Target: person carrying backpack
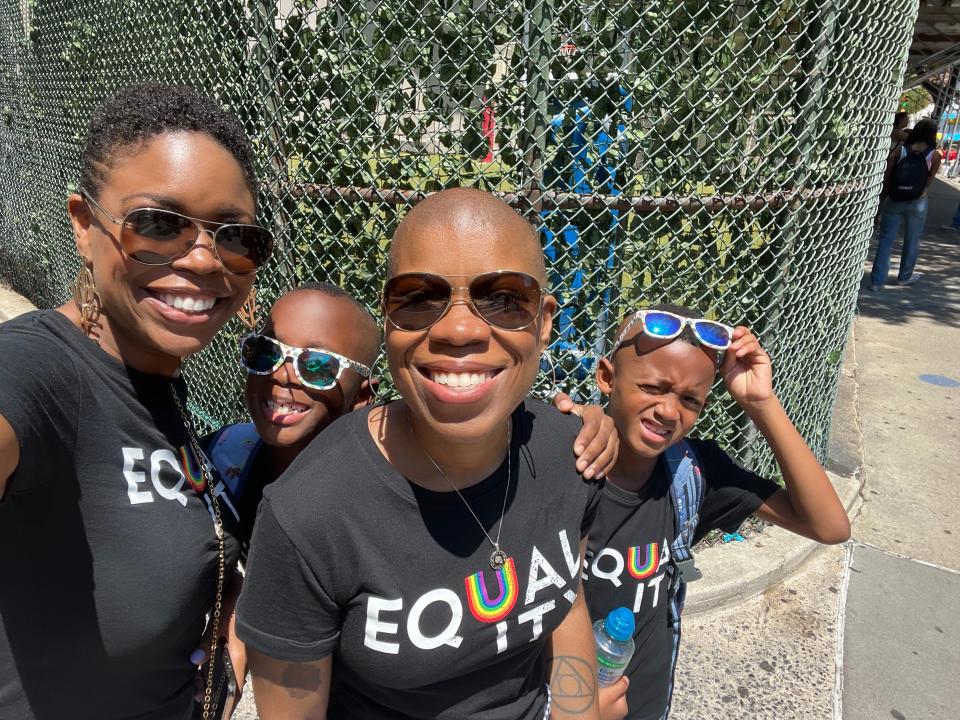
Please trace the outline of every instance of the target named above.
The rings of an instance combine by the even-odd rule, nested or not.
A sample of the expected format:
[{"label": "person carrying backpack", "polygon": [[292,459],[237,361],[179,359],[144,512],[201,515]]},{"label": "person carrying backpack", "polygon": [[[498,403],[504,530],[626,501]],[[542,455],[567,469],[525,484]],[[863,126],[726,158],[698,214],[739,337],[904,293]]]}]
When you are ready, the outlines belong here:
[{"label": "person carrying backpack", "polygon": [[921,273],[914,272],[919,250],[919,241],[926,219],[928,202],[927,188],[939,169],[941,158],[936,149],[937,126],[933,120],[925,119],[917,123],[902,145],[896,146],[888,156],[884,189],[888,199],[881,214],[877,248],[871,273],[869,289],[873,291],[882,289],[887,279],[893,245],[902,222],[906,224],[897,281],[898,285],[911,285],[921,277]]},{"label": "person carrying backpack", "polygon": [[[773,390],[771,361],[753,334],[745,327],[730,328],[682,306],[664,305],[642,309],[623,320],[609,356],[599,360],[596,385],[609,399],[609,412],[620,435],[619,457],[609,474],[589,537],[583,579],[592,622],[606,617],[612,610],[625,607],[635,615],[635,652],[620,680],[600,690],[601,720],[664,720],[668,718],[680,638],[680,620],[687,583],[699,577],[691,549],[709,530],[719,528],[732,533],[750,514],[822,543],[846,542],[851,528],[844,508],[819,462],[790,421]],[[729,393],[770,445],[782,472],[784,487],[738,466],[715,441],[687,438],[705,405],[718,371]]]}]

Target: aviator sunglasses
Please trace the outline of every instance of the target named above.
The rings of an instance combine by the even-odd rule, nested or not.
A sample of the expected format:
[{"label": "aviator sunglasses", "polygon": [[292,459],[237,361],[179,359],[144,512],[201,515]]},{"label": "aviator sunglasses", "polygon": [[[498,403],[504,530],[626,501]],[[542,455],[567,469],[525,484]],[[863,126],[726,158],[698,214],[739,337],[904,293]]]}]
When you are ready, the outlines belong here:
[{"label": "aviator sunglasses", "polygon": [[[504,330],[521,330],[532,324],[540,314],[544,292],[537,280],[531,276],[517,271],[501,270],[473,276],[443,275],[428,273],[405,273],[391,277],[384,286],[382,303],[384,315],[391,324],[403,331],[425,331],[438,322],[454,303],[453,295],[455,290],[466,290],[469,296],[466,302],[476,315],[492,326]],[[467,285],[453,285],[448,278],[472,278]]]},{"label": "aviator sunglasses", "polygon": [[672,339],[678,337],[686,327],[690,327],[695,337],[701,344],[719,351],[724,351],[731,346],[733,328],[713,320],[701,318],[686,318],[671,312],[656,310],[640,310],[635,313],[617,338],[613,346],[614,353],[637,323],[641,321],[644,334],[657,339]]},{"label": "aviator sunglasses", "polygon": [[119,219],[109,213],[86,191],[82,189],[78,192],[88,204],[94,206],[108,221],[121,226],[119,241],[125,255],[138,263],[155,266],[166,265],[188,254],[196,244],[202,230],[210,234],[214,242],[213,252],[227,270],[235,274],[250,274],[266,263],[273,249],[273,237],[267,229],[257,225],[233,223],[221,223],[199,219],[168,210],[156,208],[135,208]]},{"label": "aviator sunglasses", "polygon": [[274,373],[289,357],[293,362],[295,373],[302,385],[317,390],[326,390],[336,386],[345,368],[352,369],[365,378],[370,377],[372,371],[368,367],[337,353],[325,349],[305,348],[289,346],[271,337],[255,334],[250,334],[241,340],[240,349],[241,366],[249,373],[257,375],[268,375]]}]

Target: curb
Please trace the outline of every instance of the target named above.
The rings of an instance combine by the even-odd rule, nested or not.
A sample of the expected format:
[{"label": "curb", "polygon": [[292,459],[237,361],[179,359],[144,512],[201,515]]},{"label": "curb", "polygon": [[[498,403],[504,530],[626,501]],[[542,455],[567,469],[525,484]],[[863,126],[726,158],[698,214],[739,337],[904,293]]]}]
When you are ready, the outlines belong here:
[{"label": "curb", "polygon": [[29,300],[15,292],[5,284],[0,284],[0,322],[11,319],[21,314],[37,309]]},{"label": "curb", "polygon": [[[746,541],[713,546],[697,553],[697,564],[703,574],[703,579],[690,585],[684,609],[684,616],[694,615],[746,600],[781,582],[797,570],[823,546],[818,543],[778,527],[769,527]],[[826,465],[827,473],[851,519],[857,515],[861,501],[862,434],[858,412],[856,377],[857,362],[853,329],[851,325],[832,423],[832,428]]]}]

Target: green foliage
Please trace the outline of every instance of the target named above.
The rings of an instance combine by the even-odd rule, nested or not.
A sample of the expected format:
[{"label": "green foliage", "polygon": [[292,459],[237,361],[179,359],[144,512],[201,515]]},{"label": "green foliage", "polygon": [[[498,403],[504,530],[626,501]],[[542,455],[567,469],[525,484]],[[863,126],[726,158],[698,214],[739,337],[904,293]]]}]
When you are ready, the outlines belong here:
[{"label": "green foliage", "polygon": [[899,103],[898,110],[913,115],[923,110],[933,104],[933,100],[929,92],[924,87],[915,87],[905,92],[901,97]]}]

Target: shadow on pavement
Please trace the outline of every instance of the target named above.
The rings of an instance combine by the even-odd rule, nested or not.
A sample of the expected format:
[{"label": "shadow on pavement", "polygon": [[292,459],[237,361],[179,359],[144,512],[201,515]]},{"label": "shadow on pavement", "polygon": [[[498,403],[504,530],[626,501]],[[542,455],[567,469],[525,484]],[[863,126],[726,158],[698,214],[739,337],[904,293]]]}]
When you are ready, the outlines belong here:
[{"label": "shadow on pavement", "polygon": [[896,286],[896,273],[901,245],[899,239],[892,252],[890,279],[883,291],[871,292],[867,290],[876,244],[876,237],[872,238],[858,301],[858,310],[862,315],[879,318],[890,324],[905,324],[916,318],[927,318],[952,327],[960,327],[960,231],[941,228],[950,223],[960,201],[960,188],[937,177],[929,191],[929,207],[925,230],[921,238],[917,270],[924,275],[916,284],[906,287]]}]

